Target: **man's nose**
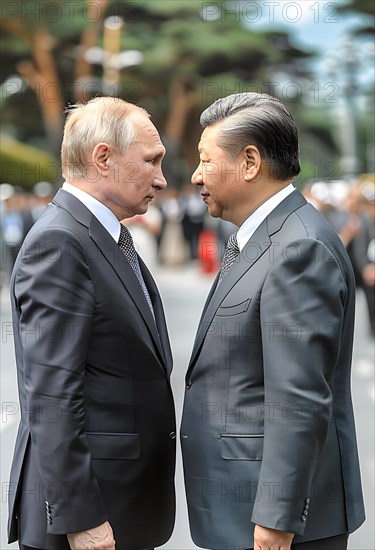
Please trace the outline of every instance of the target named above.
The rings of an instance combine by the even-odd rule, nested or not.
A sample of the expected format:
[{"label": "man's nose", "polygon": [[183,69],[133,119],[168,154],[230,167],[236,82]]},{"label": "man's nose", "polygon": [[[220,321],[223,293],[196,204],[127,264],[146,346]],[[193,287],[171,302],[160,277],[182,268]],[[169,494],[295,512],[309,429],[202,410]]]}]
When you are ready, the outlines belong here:
[{"label": "man's nose", "polygon": [[202,172],[201,165],[200,163],[192,175],[191,179],[191,183],[194,185],[202,185],[203,181],[202,180]]},{"label": "man's nose", "polygon": [[154,182],[154,186],[159,188],[159,190],[162,190],[166,188],[167,186],[167,182],[164,176],[162,169],[160,167],[160,169],[156,175],[155,178]]}]

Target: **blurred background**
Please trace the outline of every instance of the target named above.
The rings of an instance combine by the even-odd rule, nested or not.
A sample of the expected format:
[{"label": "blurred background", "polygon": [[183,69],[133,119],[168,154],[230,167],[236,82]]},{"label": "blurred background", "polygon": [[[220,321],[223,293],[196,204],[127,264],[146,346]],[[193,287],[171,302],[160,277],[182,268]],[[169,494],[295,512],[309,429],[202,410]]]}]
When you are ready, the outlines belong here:
[{"label": "blurred background", "polygon": [[[3,0],[0,5],[1,17],[0,113],[2,123],[0,135],[0,261],[2,354],[1,379],[2,417],[1,421],[2,463],[1,550],[5,547],[6,484],[18,417],[16,383],[8,297],[9,275],[25,235],[62,183],[59,156],[66,106],[100,95],[111,95],[142,105],[151,115],[167,149],[163,167],[169,185],[145,215],[127,221],[139,252],[156,276],[165,303],[175,360],[174,385],[178,416],[181,410],[183,378],[203,303],[222,256],[228,236],[236,229],[233,225],[209,218],[200,196],[190,184],[190,177],[198,161],[197,146],[201,131],[198,118],[203,109],[219,97],[244,91],[265,92],[278,97],[294,113],[300,133],[302,172],[295,182],[309,201],[324,214],[342,238],[353,264],[358,290],[353,379],[353,390],[368,516],[374,518],[374,355],[375,221],[374,4],[372,0],[227,1],[163,0],[114,1],[110,0]],[[165,549],[194,549],[188,530],[179,461],[177,477],[179,507],[175,533]],[[373,519],[369,520],[352,538],[351,550],[375,548]]]}]

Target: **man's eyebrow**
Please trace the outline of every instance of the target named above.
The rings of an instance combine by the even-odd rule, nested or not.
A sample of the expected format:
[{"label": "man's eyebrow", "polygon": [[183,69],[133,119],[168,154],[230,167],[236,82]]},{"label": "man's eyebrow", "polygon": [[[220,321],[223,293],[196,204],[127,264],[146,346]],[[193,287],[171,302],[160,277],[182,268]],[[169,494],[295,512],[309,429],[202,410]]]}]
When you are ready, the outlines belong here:
[{"label": "man's eyebrow", "polygon": [[161,146],[159,147],[149,151],[149,154],[154,157],[158,157],[164,155],[166,151],[165,147]]}]

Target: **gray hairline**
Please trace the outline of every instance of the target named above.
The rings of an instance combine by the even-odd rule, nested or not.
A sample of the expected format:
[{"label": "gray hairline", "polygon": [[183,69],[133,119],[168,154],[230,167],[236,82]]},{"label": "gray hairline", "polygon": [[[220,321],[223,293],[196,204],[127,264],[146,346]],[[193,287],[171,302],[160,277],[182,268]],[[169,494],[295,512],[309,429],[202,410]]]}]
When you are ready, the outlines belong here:
[{"label": "gray hairline", "polygon": [[[294,158],[294,154],[290,157],[291,163],[290,168],[286,168],[282,165],[278,150],[269,149],[267,145],[267,132],[262,129],[262,116],[256,105],[247,105],[228,113],[222,111],[213,105],[204,111],[201,116],[201,125],[205,128],[220,125],[216,141],[217,145],[224,150],[229,159],[232,161],[248,146],[252,145],[258,149],[262,159],[269,167],[270,173],[273,177],[281,179],[297,176],[301,169],[299,158]],[[294,120],[291,114],[281,102],[276,101],[279,123],[285,125],[285,129],[293,133],[297,132]],[[269,105],[258,105],[269,120],[271,114],[268,109]],[[288,123],[282,115],[282,111],[286,115],[290,123],[290,128],[288,128]],[[298,135],[295,135],[297,147],[298,149]],[[276,164],[273,155],[273,154],[276,154]]]},{"label": "gray hairline", "polygon": [[[268,105],[262,104],[258,106],[254,105],[245,106],[239,109],[235,109],[233,113],[222,114],[218,109],[214,109],[215,103],[203,112],[200,119],[201,124],[203,128],[211,127],[221,125],[218,134],[217,141],[218,145],[226,151],[231,156],[239,154],[246,145],[253,145],[257,147],[266,161],[269,157],[268,151],[258,140],[265,141],[266,135],[260,132],[258,137],[254,136],[252,130],[255,123],[259,122],[258,113],[259,115],[259,107],[264,109],[263,112],[266,116],[271,116],[267,109]],[[285,114],[291,118],[291,122],[295,125],[292,115],[280,101],[275,99],[275,103]],[[228,144],[228,136],[230,136],[232,143]]]},{"label": "gray hairline", "polygon": [[[125,133],[127,139],[117,146],[112,139],[108,140],[104,139],[101,141],[108,144],[116,153],[126,153],[132,144],[136,141],[138,134],[131,119],[131,112],[129,115],[123,118],[124,127],[126,127],[126,131],[121,133],[123,138]],[[76,169],[75,176],[80,177],[78,178],[84,177],[85,171],[85,164],[80,161],[80,169],[77,171],[77,163],[73,168],[73,174]],[[81,104],[76,104],[65,111],[68,115],[66,121],[67,121],[70,115],[74,113],[76,109],[84,105]],[[68,180],[72,174],[72,169],[70,163],[66,167],[62,166],[63,176],[65,173],[69,174]],[[140,108],[140,112],[148,118],[151,118],[150,114],[144,109]],[[65,140],[63,139],[62,147],[66,148]],[[90,147],[86,148],[85,155],[89,152]],[[137,113],[137,110],[132,111]],[[69,158],[69,153],[67,155]]]},{"label": "gray hairline", "polygon": [[[130,146],[135,140],[137,136],[137,132],[131,119],[132,111],[128,116],[124,117],[122,121],[126,127],[126,134],[128,134],[128,138],[127,142],[122,144],[121,150],[126,152]],[[86,106],[83,104],[77,104],[69,106],[67,109],[63,112],[68,114],[65,122],[65,125],[71,115],[82,106]],[[139,108],[141,112],[143,112],[146,117],[151,118],[151,117],[147,111]],[[112,147],[114,147],[113,143],[107,143]],[[104,140],[103,138],[103,142],[107,142],[111,140]],[[137,112],[135,109],[133,112]]]},{"label": "gray hairline", "polygon": [[[244,143],[248,140],[247,145],[253,145],[258,148],[259,146],[256,139],[249,131],[247,121],[244,121],[243,124],[236,120],[239,116],[241,112],[246,109],[239,110],[220,119],[216,119],[213,115],[211,123],[208,119],[203,128],[212,127],[217,125],[221,125],[217,138],[217,143],[221,148],[225,150],[228,155],[232,159],[241,152],[246,145]],[[230,135],[232,144],[228,145],[227,140]],[[262,151],[263,155],[267,158],[267,152]]]}]

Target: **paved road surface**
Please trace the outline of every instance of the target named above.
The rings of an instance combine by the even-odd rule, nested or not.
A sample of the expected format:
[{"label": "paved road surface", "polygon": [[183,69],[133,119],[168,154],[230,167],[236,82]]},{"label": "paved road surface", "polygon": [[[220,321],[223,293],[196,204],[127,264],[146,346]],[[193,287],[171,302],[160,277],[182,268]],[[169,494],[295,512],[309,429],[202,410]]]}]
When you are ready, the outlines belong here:
[{"label": "paved road surface", "polygon": [[[374,357],[374,347],[368,335],[368,324],[363,296],[359,294],[357,302],[357,318],[355,338],[355,351],[353,369],[353,397],[356,416],[361,463],[368,521],[350,538],[349,550],[375,550],[374,525],[375,510],[374,505],[374,432],[374,398],[375,394],[373,361]],[[155,273],[164,302],[174,355],[174,368],[172,383],[175,395],[177,415],[179,424],[181,413],[185,372],[202,307],[213,278],[199,272],[195,265],[190,267],[172,270],[161,268]],[[7,482],[17,425],[18,415],[17,397],[13,345],[11,333],[9,306],[6,288],[1,295],[1,386],[0,395],[2,404],[1,433],[1,484],[2,490],[0,527],[1,531],[0,550],[17,548],[16,544],[6,545],[6,504]],[[192,550],[196,547],[190,537],[187,520],[187,512],[184,494],[180,453],[178,454],[176,483],[178,505],[175,529],[171,540],[161,548],[172,550]]]}]

